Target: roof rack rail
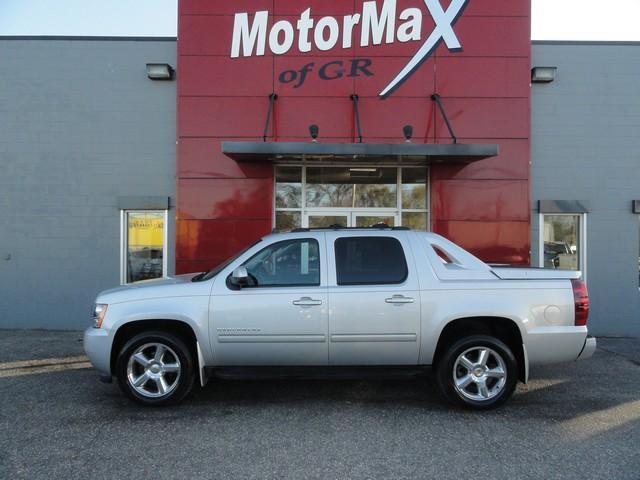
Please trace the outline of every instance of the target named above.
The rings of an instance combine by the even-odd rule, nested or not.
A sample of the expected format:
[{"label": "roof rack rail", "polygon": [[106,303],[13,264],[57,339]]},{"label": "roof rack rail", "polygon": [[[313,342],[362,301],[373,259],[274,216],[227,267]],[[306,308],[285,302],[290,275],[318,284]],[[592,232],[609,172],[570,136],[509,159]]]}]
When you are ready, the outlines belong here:
[{"label": "roof rack rail", "polygon": [[386,224],[377,224],[367,227],[346,227],[339,225],[332,225],[323,227],[303,228],[297,228],[290,230],[290,233],[296,233],[316,231],[331,230],[381,230],[404,231],[410,231],[411,229],[405,226],[395,226],[393,227]]}]

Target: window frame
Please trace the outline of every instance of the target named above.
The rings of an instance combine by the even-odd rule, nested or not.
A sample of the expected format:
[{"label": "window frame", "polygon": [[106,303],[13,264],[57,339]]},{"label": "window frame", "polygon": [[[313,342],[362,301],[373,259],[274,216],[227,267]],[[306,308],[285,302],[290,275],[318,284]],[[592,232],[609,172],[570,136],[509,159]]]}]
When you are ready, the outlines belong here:
[{"label": "window frame", "polygon": [[[335,272],[335,282],[338,287],[365,286],[372,285],[370,286],[400,285],[405,283],[409,277],[409,268],[403,243],[399,239],[392,236],[376,235],[367,235],[365,236],[341,236],[334,239],[333,246],[333,256]],[[400,249],[404,262],[404,275],[401,280],[392,282],[386,281],[345,282],[341,282],[339,278],[339,268],[337,247],[340,240],[351,240],[353,239],[390,239],[397,243]]]},{"label": "window frame", "polygon": [[128,264],[127,260],[128,246],[128,215],[131,213],[161,213],[163,216],[163,245],[162,276],[157,278],[167,278],[168,274],[168,209],[120,209],[120,285],[130,285],[137,282],[127,282],[127,270]]},{"label": "window frame", "polygon": [[[544,263],[544,230],[545,226],[544,219],[548,216],[566,216],[579,217],[578,236],[579,240],[578,269],[582,274],[582,278],[586,284],[587,274],[587,213],[581,212],[565,212],[561,213],[539,213],[538,227],[538,266],[541,268],[545,268]],[[566,270],[570,272],[575,270]]]},{"label": "window frame", "polygon": [[318,239],[311,237],[306,237],[302,238],[290,238],[271,243],[265,246],[261,249],[257,251],[233,268],[227,276],[225,280],[226,287],[230,290],[237,290],[230,282],[231,277],[235,268],[243,267],[250,261],[265,250],[284,243],[299,242],[315,242],[318,250],[318,282],[313,284],[305,283],[306,284],[301,284],[255,285],[250,285],[242,286],[242,290],[266,288],[314,288],[322,286],[322,252],[321,243]]}]

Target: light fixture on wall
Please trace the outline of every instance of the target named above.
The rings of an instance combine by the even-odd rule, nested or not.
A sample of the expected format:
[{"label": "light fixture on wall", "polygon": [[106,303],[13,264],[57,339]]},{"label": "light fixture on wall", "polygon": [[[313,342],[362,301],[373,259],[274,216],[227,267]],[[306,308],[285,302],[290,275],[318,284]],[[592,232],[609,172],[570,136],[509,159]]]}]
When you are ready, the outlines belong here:
[{"label": "light fixture on wall", "polygon": [[319,134],[319,127],[315,124],[313,124],[309,126],[309,131],[313,142],[317,142],[317,138]]},{"label": "light fixture on wall", "polygon": [[173,80],[175,71],[169,64],[163,63],[149,63],[145,65],[148,78],[152,80]]},{"label": "light fixture on wall", "polygon": [[411,125],[405,125],[403,128],[403,134],[406,142],[409,143],[411,142],[411,139],[413,135],[413,126]]},{"label": "light fixture on wall", "polygon": [[554,81],[556,77],[557,71],[557,67],[533,67],[531,71],[531,83],[550,83]]},{"label": "light fixture on wall", "polygon": [[634,200],[632,203],[632,210],[634,214],[640,214],[640,200]]}]

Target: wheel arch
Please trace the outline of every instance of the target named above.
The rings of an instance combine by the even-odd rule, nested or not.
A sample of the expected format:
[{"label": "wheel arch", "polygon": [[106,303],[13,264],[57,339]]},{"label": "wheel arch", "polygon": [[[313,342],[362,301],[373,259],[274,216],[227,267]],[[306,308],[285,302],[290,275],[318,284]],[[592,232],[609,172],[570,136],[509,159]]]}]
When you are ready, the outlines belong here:
[{"label": "wheel arch", "polygon": [[525,384],[528,378],[528,365],[526,353],[523,343],[522,332],[517,322],[511,318],[499,316],[470,316],[453,319],[445,324],[439,335],[433,358],[432,364],[435,366],[448,347],[462,337],[476,334],[493,336],[503,342],[512,350],[518,365],[518,378]]},{"label": "wheel arch", "polygon": [[110,357],[110,370],[113,375],[115,372],[115,367],[119,351],[129,339],[136,335],[145,331],[161,331],[174,334],[180,337],[186,344],[190,351],[195,365],[199,367],[200,361],[200,356],[198,350],[198,341],[195,331],[191,325],[183,320],[169,319],[145,319],[127,322],[119,326],[115,332],[111,348]]}]

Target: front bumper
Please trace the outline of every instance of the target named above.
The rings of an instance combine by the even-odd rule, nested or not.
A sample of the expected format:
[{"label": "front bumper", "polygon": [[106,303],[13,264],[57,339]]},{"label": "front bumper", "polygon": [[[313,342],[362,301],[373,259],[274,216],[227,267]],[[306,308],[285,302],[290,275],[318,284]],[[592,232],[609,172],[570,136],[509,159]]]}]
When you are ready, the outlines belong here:
[{"label": "front bumper", "polygon": [[577,358],[577,360],[581,360],[589,358],[593,355],[596,349],[597,345],[596,338],[591,336],[587,336],[583,348],[581,352]]},{"label": "front bumper", "polygon": [[84,349],[87,356],[96,370],[98,371],[101,376],[111,376],[110,360],[112,339],[106,330],[90,327],[84,331]]}]

